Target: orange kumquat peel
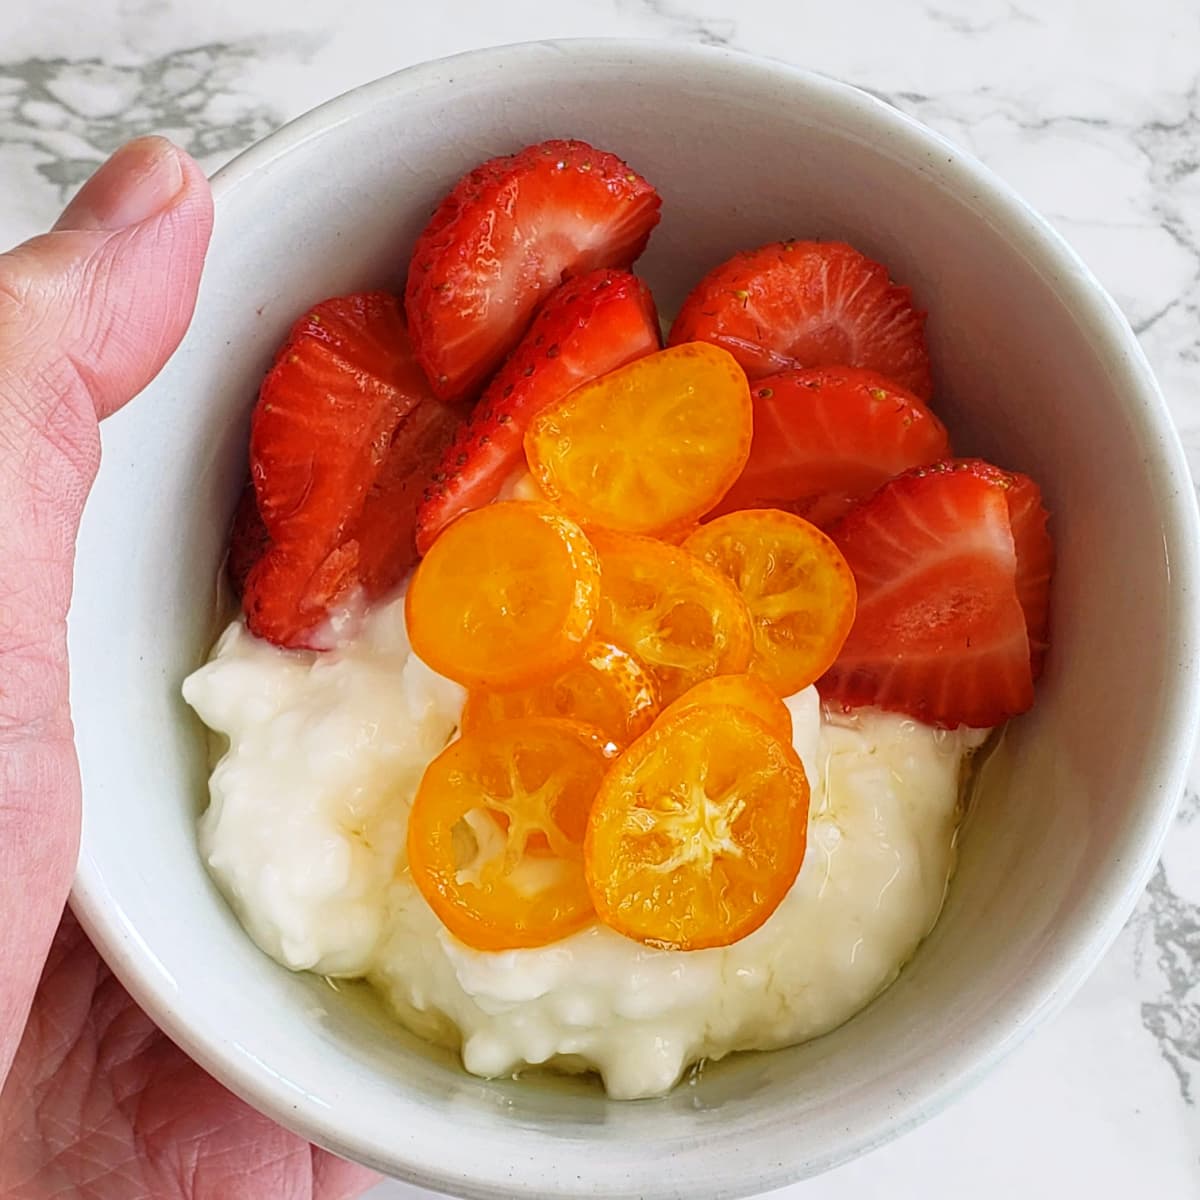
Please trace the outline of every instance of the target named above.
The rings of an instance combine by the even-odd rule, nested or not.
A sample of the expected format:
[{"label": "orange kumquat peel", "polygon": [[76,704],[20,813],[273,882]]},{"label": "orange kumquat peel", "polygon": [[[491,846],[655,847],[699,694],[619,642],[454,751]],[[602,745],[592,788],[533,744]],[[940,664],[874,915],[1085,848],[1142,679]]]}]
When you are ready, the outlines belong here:
[{"label": "orange kumquat peel", "polygon": [[623,935],[659,948],[685,950],[728,945],[757,930],[778,906],[794,881],[804,857],[810,791],[804,768],[791,745],[769,732],[759,719],[739,707],[693,706],[659,722],[618,759],[604,779],[590,813],[585,844],[585,874],[599,919]]},{"label": "orange kumquat peel", "polygon": [[731,675],[719,675],[703,681],[683,694],[663,711],[660,719],[665,721],[688,708],[709,705],[726,705],[745,710],[760,720],[771,733],[791,745],[793,734],[792,717],[787,707],[771,687],[755,676],[747,674]]},{"label": "orange kumquat peel", "polygon": [[749,454],[752,431],[752,403],[745,373],[730,353],[708,343],[698,341],[650,354],[580,387],[538,413],[525,436],[526,457],[533,476],[545,495],[584,525],[645,534],[683,528],[716,505],[742,471]]},{"label": "orange kumquat peel", "polygon": [[815,682],[835,660],[853,624],[856,606],[856,587],[853,574],[838,548],[826,534],[798,516],[772,508],[731,512],[704,525],[685,540],[684,548],[733,581],[753,618],[755,651],[749,670],[767,682],[781,696],[788,696]]},{"label": "orange kumquat peel", "polygon": [[725,578],[685,550],[644,537],[594,530],[591,536],[601,562],[601,593],[595,628],[595,636],[615,644],[632,654],[654,678],[662,704],[669,703],[700,681],[716,674],[746,671],[753,649],[753,631],[749,611],[736,590]]},{"label": "orange kumquat peel", "polygon": [[509,501],[489,505],[457,519],[441,533],[415,571],[406,598],[406,621],[413,649],[431,668],[469,688],[514,689],[553,677],[581,657],[599,605],[599,565],[595,551],[579,527],[560,512],[541,502]]},{"label": "orange kumquat peel", "polygon": [[415,884],[447,929],[466,944],[478,950],[495,951],[548,944],[570,934],[595,918],[583,872],[582,845],[591,804],[609,763],[603,735],[577,722],[534,719],[501,723],[452,741],[426,769],[411,809],[407,841],[409,865]]},{"label": "orange kumquat peel", "polygon": [[556,678],[528,688],[506,692],[471,691],[463,709],[461,724],[464,733],[472,733],[498,721],[537,716],[565,718],[580,721],[597,728],[617,746],[625,746],[650,727],[659,709],[656,688],[650,674],[628,652],[608,643],[594,641],[586,647],[582,659]]}]

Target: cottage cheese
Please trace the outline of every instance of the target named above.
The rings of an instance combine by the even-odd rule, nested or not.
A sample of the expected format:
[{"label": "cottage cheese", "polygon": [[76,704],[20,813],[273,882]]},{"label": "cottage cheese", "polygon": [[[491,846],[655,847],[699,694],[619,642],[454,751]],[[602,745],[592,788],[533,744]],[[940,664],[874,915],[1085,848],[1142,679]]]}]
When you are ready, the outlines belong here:
[{"label": "cottage cheese", "polygon": [[463,691],[424,666],[408,649],[401,599],[375,609],[357,637],[327,655],[286,652],[253,638],[237,620],[222,634],[209,663],[187,678],[183,694],[207,726],[228,742],[210,778],[210,805],[200,821],[200,847],[209,869],[258,946],[287,967],[343,977],[366,977],[384,993],[403,1022],[460,1044],[465,1068],[483,1076],[507,1075],[533,1064],[599,1072],[610,1095],[620,1098],[652,1096],[670,1088],[691,1063],[742,1049],[768,1049],[810,1039],[844,1022],[890,983],[937,919],[951,868],[963,762],[985,735],[978,731],[940,732],[905,718],[864,709],[850,717],[822,713],[814,688],[790,698],[796,745],[813,788],[808,847],[802,870],[788,896],[761,929],[730,947],[685,953],[652,950],[597,925],[543,948],[491,953],[468,949],[445,930],[412,883],[403,853],[408,809],[425,766],[455,733]]}]

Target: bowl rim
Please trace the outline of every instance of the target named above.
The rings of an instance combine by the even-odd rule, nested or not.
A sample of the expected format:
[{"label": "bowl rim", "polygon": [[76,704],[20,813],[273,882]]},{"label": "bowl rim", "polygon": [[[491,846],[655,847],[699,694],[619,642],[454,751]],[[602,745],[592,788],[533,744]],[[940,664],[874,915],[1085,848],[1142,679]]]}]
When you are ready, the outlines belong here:
[{"label": "bowl rim", "polygon": [[[727,70],[791,88],[810,102],[833,107],[900,141],[908,151],[935,151],[945,186],[985,202],[992,219],[1013,232],[1035,260],[1053,270],[1059,290],[1122,370],[1117,385],[1130,399],[1130,412],[1156,453],[1157,503],[1165,531],[1164,550],[1177,598],[1169,633],[1171,660],[1166,724],[1158,735],[1156,761],[1145,772],[1151,785],[1128,830],[1120,878],[1097,889],[1057,962],[1014,988],[1000,1016],[962,1045],[946,1045],[899,1107],[878,1106],[818,1162],[763,1160],[750,1184],[756,1191],[770,1190],[860,1156],[926,1120],[984,1075],[1043,1021],[1063,1008],[1119,933],[1152,873],[1184,783],[1200,719],[1200,611],[1195,600],[1200,569],[1200,527],[1191,477],[1175,426],[1145,355],[1114,300],[1064,239],[1006,183],[948,139],[860,88],[787,62],[714,46],[649,39],[576,38],[529,41],[477,49],[409,66],[329,99],[242,151],[211,178],[218,220],[227,197],[246,179],[303,144],[397,97],[472,74],[481,77],[551,52],[633,68]],[[558,1173],[545,1148],[529,1140],[519,1156],[474,1155],[447,1162],[435,1137],[414,1140],[420,1151],[404,1158],[347,1127],[324,1102],[295,1090],[282,1094],[279,1077],[244,1047],[218,1036],[199,1007],[188,1009],[145,964],[152,956],[119,910],[106,903],[108,893],[98,866],[83,843],[70,902],[87,934],[130,994],[168,1036],[229,1089],[294,1132],[336,1153],[366,1163],[412,1184],[481,1200],[503,1200],[519,1193],[552,1197],[600,1195],[576,1170]],[[747,1195],[744,1163],[711,1164],[713,1196]],[[629,1179],[627,1194],[657,1200],[679,1195],[669,1171],[654,1179]]]}]

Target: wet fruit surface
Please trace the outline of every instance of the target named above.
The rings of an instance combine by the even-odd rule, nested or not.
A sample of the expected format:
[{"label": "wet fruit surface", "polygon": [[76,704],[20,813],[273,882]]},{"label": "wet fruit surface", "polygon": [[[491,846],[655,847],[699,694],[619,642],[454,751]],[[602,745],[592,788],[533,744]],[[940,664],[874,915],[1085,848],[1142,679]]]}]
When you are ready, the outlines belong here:
[{"label": "wet fruit surface", "polygon": [[753,633],[749,611],[733,586],[717,572],[681,548],[642,537],[595,531],[591,537],[600,558],[602,578],[595,634],[626,649],[646,667],[654,679],[662,702],[667,704],[700,681],[717,674],[745,671],[753,649]]},{"label": "wet fruit surface", "polygon": [[406,599],[406,616],[413,649],[430,667],[468,687],[515,688],[551,678],[579,657],[593,625],[599,601],[599,566],[594,550],[582,531],[567,517],[543,504],[509,500],[465,515],[446,529],[415,572]]},{"label": "wet fruit surface", "polygon": [[696,520],[719,501],[745,465],[752,436],[752,408],[746,375],[727,352],[701,343],[653,353],[579,388],[557,404],[546,407],[534,419],[524,441],[530,470],[545,494],[583,524],[634,533],[658,533]]},{"label": "wet fruit surface", "polygon": [[683,546],[734,583],[752,615],[755,651],[749,669],[770,684],[781,697],[813,684],[834,661],[852,625],[857,594],[853,575],[835,544],[820,530],[793,514],[763,509],[729,514],[706,524],[688,538]]},{"label": "wet fruit surface", "polygon": [[685,709],[702,706],[721,705],[739,708],[759,719],[767,729],[790,744],[792,740],[793,730],[791,715],[787,707],[770,686],[757,677],[747,674],[715,676],[696,685],[673,702],[661,715],[664,722]]},{"label": "wet fruit surface", "polygon": [[476,950],[500,950],[545,944],[579,929],[595,916],[583,874],[582,845],[591,803],[608,764],[601,735],[579,723],[550,720],[506,722],[454,740],[427,768],[410,813],[407,845],[410,870],[423,896],[451,932]]},{"label": "wet fruit surface", "polygon": [[469,733],[503,720],[540,716],[573,719],[597,728],[617,746],[624,746],[648,729],[659,709],[657,691],[650,673],[631,655],[610,643],[594,642],[586,648],[581,659],[555,678],[528,688],[512,691],[474,691],[468,696],[461,719],[463,731]]},{"label": "wet fruit surface", "polygon": [[599,917],[617,931],[651,945],[683,951],[729,944],[757,929],[775,909],[793,883],[804,857],[810,789],[803,767],[791,745],[770,733],[759,720],[737,707],[700,705],[659,723],[619,759],[603,783],[590,814],[586,845],[587,882]]}]

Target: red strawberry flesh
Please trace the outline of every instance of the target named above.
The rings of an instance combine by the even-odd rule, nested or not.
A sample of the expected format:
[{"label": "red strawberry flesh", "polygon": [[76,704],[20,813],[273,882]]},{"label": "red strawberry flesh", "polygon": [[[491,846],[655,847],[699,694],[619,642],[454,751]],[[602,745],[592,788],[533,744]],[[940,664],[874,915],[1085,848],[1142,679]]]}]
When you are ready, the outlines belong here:
[{"label": "red strawberry flesh", "polygon": [[413,247],[405,303],[416,354],[437,396],[448,401],[473,396],[521,338],[539,302],[565,279],[599,267],[627,268],[638,257],[659,217],[660,198],[653,188],[618,157],[578,141],[555,140],[528,147],[514,155],[490,160],[463,178],[443,201]]},{"label": "red strawberry flesh", "polygon": [[787,369],[815,366],[850,365],[878,371],[926,402],[932,390],[929,358],[924,335],[924,315],[914,307],[909,289],[891,283],[886,268],[841,242],[787,241],[738,254],[709,273],[688,296],[672,327],[669,344],[701,340],[722,346],[736,357],[752,380]]},{"label": "red strawberry flesh", "polygon": [[1028,476],[979,463],[976,469],[1004,491],[1008,505],[1017,561],[1017,592],[1025,616],[1030,645],[1032,673],[1035,681],[1041,676],[1049,643],[1050,592],[1055,560],[1054,546],[1047,528],[1048,517],[1038,485]]},{"label": "red strawberry flesh", "polygon": [[[292,328],[262,386],[252,421],[250,457],[258,509],[270,543],[248,573],[242,602],[251,631],[282,646],[318,648],[320,626],[361,586],[371,599],[399,579],[416,558],[413,528],[417,498],[449,435],[455,417],[434,399],[412,354],[399,301],[389,293],[371,292],[328,300],[309,310]],[[395,511],[382,520],[380,496],[396,501]]]},{"label": "red strawberry flesh", "polygon": [[849,707],[869,705],[906,713],[933,725],[990,727],[1029,708],[1033,701],[1033,675],[1021,593],[1029,581],[1018,580],[1019,562],[1010,519],[1009,488],[996,476],[1004,474],[977,460],[948,460],[898,476],[857,507],[830,532],[855,575],[859,598],[856,619],[838,660],[818,684],[823,696]]},{"label": "red strawberry flesh", "polygon": [[360,547],[359,578],[370,597],[383,595],[397,585],[417,558],[416,534],[419,505],[460,421],[458,410],[432,400],[416,407],[395,431],[393,449],[367,495],[362,511],[352,530]]},{"label": "red strawberry flesh", "polygon": [[417,517],[417,546],[424,554],[442,528],[456,517],[494,500],[512,474],[524,465],[523,436],[535,414],[577,387],[659,348],[659,326],[653,300],[645,284],[629,272],[600,268],[561,285],[543,304],[521,342],[488,386],[470,415],[461,423],[426,492]]},{"label": "red strawberry flesh", "polygon": [[270,539],[258,509],[253,480],[247,479],[236,507],[229,535],[229,548],[226,563],[227,574],[235,595],[240,600],[244,592],[246,581],[250,571],[269,546]]},{"label": "red strawberry flesh", "polygon": [[742,474],[711,515],[747,508],[768,507],[790,510],[825,530],[847,513],[851,507],[892,477],[910,468],[934,462],[951,454],[947,432],[937,417],[917,397],[874,371],[840,366],[802,369],[766,377],[753,384],[754,430],[750,457]]}]

